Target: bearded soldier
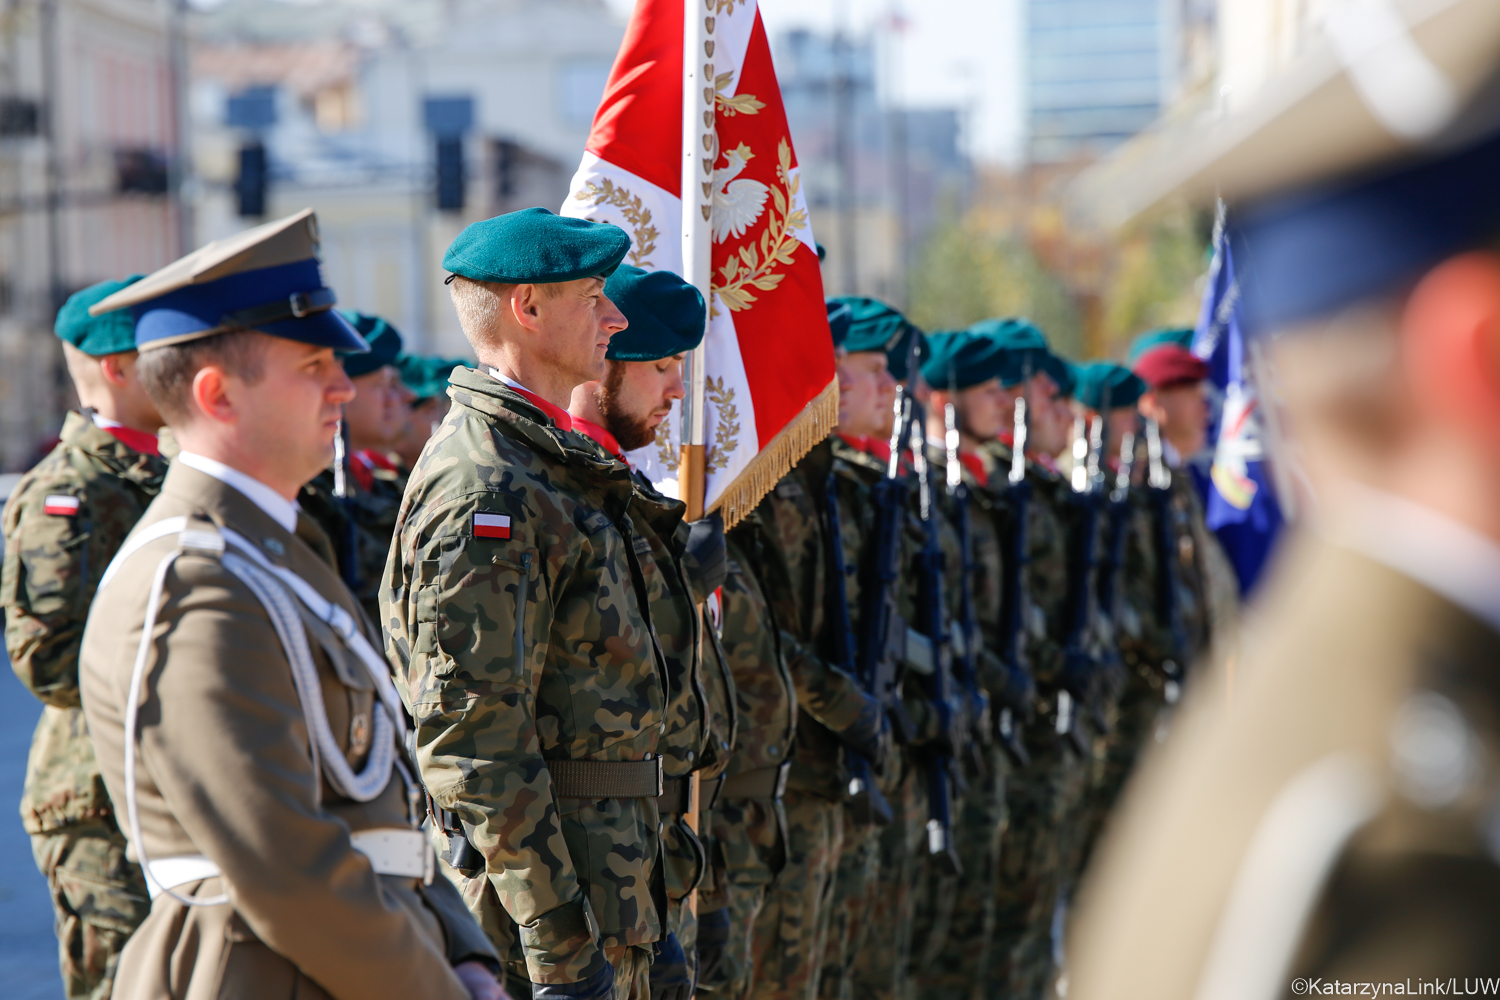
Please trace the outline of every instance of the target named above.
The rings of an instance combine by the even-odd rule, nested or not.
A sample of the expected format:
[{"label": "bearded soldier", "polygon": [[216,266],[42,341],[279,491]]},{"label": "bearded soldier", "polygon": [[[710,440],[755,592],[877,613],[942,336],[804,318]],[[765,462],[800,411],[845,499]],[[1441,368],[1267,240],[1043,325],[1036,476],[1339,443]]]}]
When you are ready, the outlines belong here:
[{"label": "bearded soldier", "polygon": [[102,282],[71,297],[59,313],[55,327],[83,412],[69,413],[54,451],[23,477],[7,503],[4,516],[5,562],[0,593],[6,613],[6,644],[12,669],[45,706],[34,736],[20,811],[39,867],[47,877],[55,909],[62,977],[69,998],[108,998],[121,948],[150,907],[140,868],[126,857],[126,843],[93,754],[79,702],[78,655],[87,613],[102,573],[160,486],[165,467],[155,438],[161,419],[138,379],[133,322],[128,313],[89,317],[88,308],[131,282]]},{"label": "bearded soldier", "polygon": [[80,681],[89,730],[113,801],[122,805],[131,855],[142,865],[153,900],[150,914],[123,951],[115,987],[121,997],[220,995],[340,997],[500,997],[494,953],[450,884],[432,878],[432,855],[419,825],[420,789],[405,755],[405,718],[376,634],[332,566],[329,539],[296,508],[297,491],[331,459],[339,409],[352,393],[334,351],[364,351],[366,343],[330,308],[335,297],[321,282],[314,217],[307,210],[197,251],[91,307],[96,314],[129,307],[134,317],[140,380],[181,447],[160,491],[100,581],[80,655]]}]

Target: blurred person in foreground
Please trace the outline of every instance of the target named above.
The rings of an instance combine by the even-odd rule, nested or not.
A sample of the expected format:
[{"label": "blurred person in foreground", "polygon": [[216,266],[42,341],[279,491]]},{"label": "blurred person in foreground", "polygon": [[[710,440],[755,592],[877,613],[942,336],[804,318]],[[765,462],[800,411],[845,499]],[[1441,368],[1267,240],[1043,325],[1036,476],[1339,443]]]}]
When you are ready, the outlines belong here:
[{"label": "blurred person in foreground", "polygon": [[405,718],[375,631],[332,567],[330,541],[296,506],[297,491],[331,459],[340,406],[353,394],[334,352],[367,350],[364,340],[337,313],[319,272],[316,218],[307,210],[204,247],[90,307],[100,316],[121,308],[133,313],[140,381],[181,447],[158,493],[100,581],[80,653],[80,687],[89,731],[112,801],[121,805],[130,855],[143,869],[152,899],[150,914],[124,948],[115,981],[123,997],[500,998],[495,954],[449,882],[433,876],[432,852],[420,825],[421,792],[407,758]]},{"label": "blurred person in foreground", "polygon": [[[1173,163],[1175,194],[1230,198],[1230,241],[1242,281],[1241,321],[1253,355],[1265,357],[1260,384],[1276,388],[1272,448],[1282,478],[1307,484],[1297,506],[1304,518],[1268,581],[1238,669],[1203,675],[1186,700],[1170,741],[1148,762],[1102,852],[1073,936],[1070,999],[1264,998],[1358,991],[1352,983],[1395,984],[1410,992],[1471,992],[1500,974],[1500,870],[1496,819],[1500,793],[1500,513],[1500,190],[1493,181],[1500,166],[1500,8],[1486,0],[1388,7],[1384,43],[1364,50],[1349,45],[1350,32],[1371,28],[1371,7],[1349,8],[1265,96],[1196,141],[1206,155]],[[1369,85],[1404,65],[1400,91]]]},{"label": "blurred person in foreground", "polygon": [[69,1000],[108,998],[123,944],[149,911],[148,893],[139,866],[126,857],[126,841],[107,793],[80,708],[78,658],[85,622],[100,575],[160,487],[167,466],[159,453],[156,432],[162,421],[137,376],[133,318],[126,312],[90,318],[87,308],[135,280],[102,282],[70,297],[54,324],[82,410],[66,416],[60,441],[46,458],[23,477],[6,505],[4,516],[5,557],[0,598],[5,609],[7,653],[16,676],[45,704],[28,759],[21,814],[39,868],[47,878],[53,901],[63,984]]}]

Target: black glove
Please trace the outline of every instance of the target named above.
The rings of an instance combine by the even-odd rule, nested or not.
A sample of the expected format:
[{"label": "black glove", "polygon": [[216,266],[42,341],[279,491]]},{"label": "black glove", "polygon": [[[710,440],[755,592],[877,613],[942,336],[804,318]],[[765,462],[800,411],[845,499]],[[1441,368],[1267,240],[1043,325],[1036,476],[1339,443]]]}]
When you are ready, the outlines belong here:
[{"label": "black glove", "polygon": [[615,974],[613,966],[606,962],[603,968],[587,979],[569,984],[531,984],[532,1000],[608,1000],[612,996]]},{"label": "black glove", "polygon": [[727,550],[723,518],[716,510],[702,519],[691,523],[686,548],[687,554],[696,565],[694,580],[705,598],[722,585],[727,577]]},{"label": "black glove", "polygon": [[1006,664],[1005,686],[1000,693],[1001,707],[1010,709],[1014,717],[1021,722],[1030,722],[1034,716],[1037,693],[1034,679],[1029,671],[1023,667]]},{"label": "black glove", "polygon": [[694,983],[684,951],[673,933],[669,932],[667,936],[656,944],[656,953],[650,966],[649,983],[651,1000],[689,1000],[693,993]]},{"label": "black glove", "polygon": [[698,969],[698,981],[706,986],[714,983],[717,975],[724,963],[725,953],[731,931],[731,916],[728,907],[699,914],[696,946]]}]

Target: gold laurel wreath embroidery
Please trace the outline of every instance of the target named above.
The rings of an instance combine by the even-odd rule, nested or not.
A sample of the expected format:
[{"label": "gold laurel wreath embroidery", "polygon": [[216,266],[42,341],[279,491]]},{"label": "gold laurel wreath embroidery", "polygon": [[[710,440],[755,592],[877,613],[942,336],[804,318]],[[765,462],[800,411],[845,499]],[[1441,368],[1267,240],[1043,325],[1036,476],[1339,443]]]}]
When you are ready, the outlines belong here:
[{"label": "gold laurel wreath embroidery", "polygon": [[716,109],[725,117],[732,117],[740,113],[751,115],[758,114],[766,105],[760,101],[752,94],[737,94],[731,97],[724,96],[723,92],[732,82],[734,74],[731,72],[718,75],[714,80]]},{"label": "gold laurel wreath embroidery", "polygon": [[800,178],[790,178],[791,151],[787,138],[779,141],[777,177],[781,184],[769,187],[775,205],[768,211],[768,224],[759,241],[759,251],[753,242],[742,246],[718,270],[723,283],[713,285],[712,290],[732,311],[743,311],[758,299],[750,289],[769,292],[778,286],[784,275],[775,273],[777,265],[792,265],[792,254],[798,242],[793,232],[808,226],[805,209],[789,210],[800,188]]},{"label": "gold laurel wreath embroidery", "polygon": [[726,387],[722,375],[717,381],[710,377],[705,380],[705,396],[718,410],[715,425],[715,438],[713,446],[705,451],[705,473],[711,473],[728,466],[732,454],[737,448],[740,429],[737,408],[734,403],[735,396],[734,389]]},{"label": "gold laurel wreath embroidery", "polygon": [[649,269],[652,265],[649,258],[656,248],[655,242],[659,234],[654,224],[650,210],[645,208],[641,199],[622,186],[616,186],[609,178],[604,178],[598,183],[591,181],[587,182],[585,189],[574,194],[575,200],[590,201],[590,207],[596,208],[605,203],[618,207],[632,230],[633,246],[629,255],[632,265]]},{"label": "gold laurel wreath embroidery", "polygon": [[714,10],[715,14],[723,14],[728,11],[732,11],[737,6],[743,6],[746,0],[710,0],[714,5]]},{"label": "gold laurel wreath embroidery", "polygon": [[671,440],[670,421],[664,420],[658,426],[655,436],[655,441],[658,451],[658,458],[664,468],[671,472],[676,472],[678,468],[678,449],[675,443]]}]

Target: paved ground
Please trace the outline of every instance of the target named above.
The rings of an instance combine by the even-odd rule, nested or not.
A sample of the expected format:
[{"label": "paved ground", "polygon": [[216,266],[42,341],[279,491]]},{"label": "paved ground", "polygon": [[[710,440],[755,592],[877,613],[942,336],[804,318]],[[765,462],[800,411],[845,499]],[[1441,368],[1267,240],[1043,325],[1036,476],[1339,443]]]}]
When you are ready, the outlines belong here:
[{"label": "paved ground", "polygon": [[62,1000],[63,995],[56,959],[56,944],[52,929],[52,914],[45,881],[33,863],[29,839],[22,828],[18,812],[28,748],[40,705],[15,678],[0,651],[0,993],[8,1000]]}]

